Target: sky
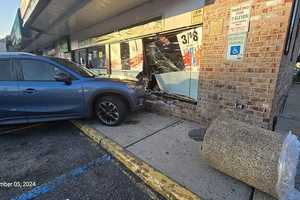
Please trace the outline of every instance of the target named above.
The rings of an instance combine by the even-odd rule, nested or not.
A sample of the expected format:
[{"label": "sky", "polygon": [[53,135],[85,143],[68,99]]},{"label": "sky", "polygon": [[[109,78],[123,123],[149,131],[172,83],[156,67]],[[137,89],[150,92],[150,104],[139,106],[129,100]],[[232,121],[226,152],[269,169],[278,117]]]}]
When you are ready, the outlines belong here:
[{"label": "sky", "polygon": [[20,0],[0,0],[1,5],[0,8],[0,39],[5,37],[6,35],[10,34],[11,30],[15,17],[17,13],[17,9],[18,9],[20,4]]}]

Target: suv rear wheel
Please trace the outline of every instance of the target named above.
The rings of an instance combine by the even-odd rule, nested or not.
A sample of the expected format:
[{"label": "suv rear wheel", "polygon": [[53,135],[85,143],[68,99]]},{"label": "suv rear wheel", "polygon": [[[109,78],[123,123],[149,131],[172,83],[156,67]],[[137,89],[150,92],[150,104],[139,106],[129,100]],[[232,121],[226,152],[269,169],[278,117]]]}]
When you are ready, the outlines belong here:
[{"label": "suv rear wheel", "polygon": [[113,96],[106,96],[100,98],[96,101],[95,110],[96,115],[99,121],[103,124],[107,126],[116,126],[120,124],[125,120],[126,116],[128,113],[128,109],[126,103],[121,99],[117,97]]}]

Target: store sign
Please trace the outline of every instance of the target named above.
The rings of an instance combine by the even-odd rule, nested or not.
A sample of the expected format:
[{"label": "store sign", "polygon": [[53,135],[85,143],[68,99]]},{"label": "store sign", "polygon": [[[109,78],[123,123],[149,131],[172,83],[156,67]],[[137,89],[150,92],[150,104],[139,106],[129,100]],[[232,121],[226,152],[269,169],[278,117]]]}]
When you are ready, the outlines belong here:
[{"label": "store sign", "polygon": [[186,70],[188,70],[192,69],[197,70],[199,65],[200,65],[200,57],[201,51],[200,53],[202,41],[202,27],[198,28],[192,29],[181,33],[177,35],[177,37],[180,47],[184,62]]},{"label": "store sign", "polygon": [[23,9],[22,13],[23,11],[22,15],[23,13],[22,19],[23,17],[23,22],[26,23],[35,9],[40,0],[31,0],[28,2],[24,2],[24,6],[26,6],[26,7],[21,9]]},{"label": "store sign", "polygon": [[215,20],[210,22],[209,25],[209,32],[211,35],[218,34],[222,34],[223,32],[223,28],[224,22],[222,18]]},{"label": "store sign", "polygon": [[64,52],[64,53],[69,51],[69,47],[68,40],[62,40],[58,42],[57,47],[60,52]]},{"label": "store sign", "polygon": [[250,18],[251,14],[251,4],[249,3],[245,4],[242,4],[239,6],[231,8],[231,12],[229,30],[229,34],[233,34],[244,33],[249,31]]},{"label": "store sign", "polygon": [[94,38],[93,39],[93,43],[99,45],[103,44],[112,43],[129,40],[133,38],[137,38],[146,35],[154,34],[162,31],[163,25],[162,20],[158,20],[158,21],[151,22],[146,24],[127,29],[116,32],[106,35]]},{"label": "store sign", "polygon": [[78,48],[86,48],[92,46],[96,43],[96,39],[94,38],[88,38],[90,39],[82,40],[78,41]]},{"label": "store sign", "polygon": [[229,35],[228,38],[228,45],[227,56],[227,60],[234,61],[239,61],[243,59],[245,50],[245,47],[247,35],[246,33],[241,33],[243,34],[237,34]]},{"label": "store sign", "polygon": [[200,9],[199,9],[192,11],[192,18],[191,22],[192,20],[192,25],[198,24],[202,24],[203,22],[203,8],[202,8]]},{"label": "store sign", "polygon": [[20,5],[21,17],[23,18],[25,14],[27,9],[29,6],[31,0],[21,0]]}]

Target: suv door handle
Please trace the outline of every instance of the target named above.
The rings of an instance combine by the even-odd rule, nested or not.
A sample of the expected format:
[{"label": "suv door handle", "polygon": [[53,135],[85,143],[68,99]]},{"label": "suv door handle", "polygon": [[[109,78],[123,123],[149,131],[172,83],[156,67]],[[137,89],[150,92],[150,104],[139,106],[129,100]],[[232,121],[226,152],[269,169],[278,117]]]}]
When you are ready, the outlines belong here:
[{"label": "suv door handle", "polygon": [[24,90],[24,93],[27,94],[33,94],[37,93],[37,90],[36,90],[32,88],[27,88],[29,89]]}]

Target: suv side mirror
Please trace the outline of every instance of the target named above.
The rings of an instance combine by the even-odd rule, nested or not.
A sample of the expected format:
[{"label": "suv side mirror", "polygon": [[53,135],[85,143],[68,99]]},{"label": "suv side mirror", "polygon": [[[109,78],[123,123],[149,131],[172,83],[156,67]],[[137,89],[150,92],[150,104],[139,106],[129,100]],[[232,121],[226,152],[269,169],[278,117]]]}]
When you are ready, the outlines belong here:
[{"label": "suv side mirror", "polygon": [[54,77],[56,81],[60,82],[64,82],[65,84],[70,85],[72,82],[72,78],[68,75],[64,73],[60,73],[58,74],[54,76],[56,77]]}]

